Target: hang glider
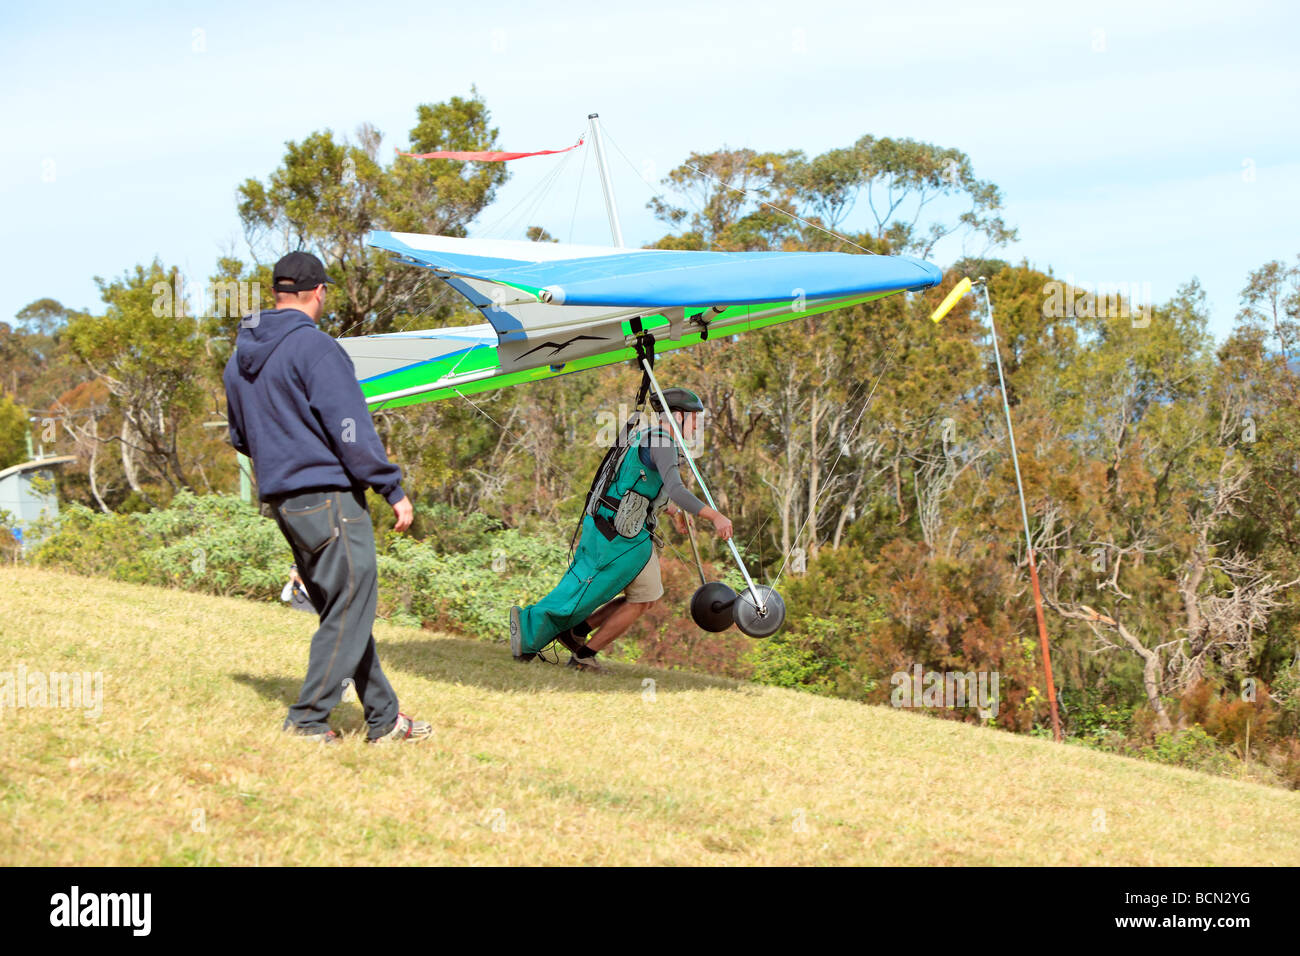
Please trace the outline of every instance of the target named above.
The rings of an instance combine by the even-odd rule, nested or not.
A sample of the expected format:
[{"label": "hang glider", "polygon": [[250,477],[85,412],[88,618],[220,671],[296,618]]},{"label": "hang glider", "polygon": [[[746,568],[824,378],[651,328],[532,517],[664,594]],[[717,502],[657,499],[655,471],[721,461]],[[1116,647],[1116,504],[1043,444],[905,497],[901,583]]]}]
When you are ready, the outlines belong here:
[{"label": "hang glider", "polygon": [[479,325],[343,338],[339,340],[354,362],[363,392],[371,406],[393,407],[495,389],[634,359],[637,334],[654,336],[656,353],[691,346],[710,337],[738,334],[905,291],[918,291],[938,285],[943,275],[936,266],[910,257],[799,252],[714,252],[650,250],[521,241],[468,239],[405,233],[374,232],[369,245],[391,252],[397,259],[425,269],[466,298],[487,320]]}]

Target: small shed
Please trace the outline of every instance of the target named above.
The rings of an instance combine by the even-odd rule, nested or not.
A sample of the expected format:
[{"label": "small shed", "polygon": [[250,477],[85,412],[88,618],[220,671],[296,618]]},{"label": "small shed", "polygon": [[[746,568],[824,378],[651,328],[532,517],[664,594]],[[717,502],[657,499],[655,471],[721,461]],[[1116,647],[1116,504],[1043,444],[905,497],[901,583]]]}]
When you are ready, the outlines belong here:
[{"label": "small shed", "polygon": [[39,458],[0,470],[0,517],[20,541],[24,552],[35,543],[27,533],[29,527],[40,520],[57,518],[59,511],[59,501],[53,489],[54,467],[76,461],[76,456],[54,456]]}]

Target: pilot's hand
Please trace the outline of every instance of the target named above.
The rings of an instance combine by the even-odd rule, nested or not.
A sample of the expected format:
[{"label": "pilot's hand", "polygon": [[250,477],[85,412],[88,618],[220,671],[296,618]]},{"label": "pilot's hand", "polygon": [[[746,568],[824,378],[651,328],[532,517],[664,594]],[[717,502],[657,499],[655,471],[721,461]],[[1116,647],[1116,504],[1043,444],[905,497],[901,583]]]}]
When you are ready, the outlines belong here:
[{"label": "pilot's hand", "polygon": [[733,531],[732,522],[719,512],[712,508],[708,508],[700,512],[700,516],[705,518],[711,521],[719,538],[724,541],[728,540],[732,537]]},{"label": "pilot's hand", "polygon": [[685,511],[677,510],[671,514],[674,526],[678,533],[684,535],[688,533],[688,529]]}]

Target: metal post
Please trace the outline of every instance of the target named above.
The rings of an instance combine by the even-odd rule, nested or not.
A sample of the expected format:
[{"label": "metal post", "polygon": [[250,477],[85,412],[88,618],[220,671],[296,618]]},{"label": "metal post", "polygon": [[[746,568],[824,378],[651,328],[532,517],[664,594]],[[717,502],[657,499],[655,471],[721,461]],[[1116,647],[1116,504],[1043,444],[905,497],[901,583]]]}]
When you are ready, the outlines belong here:
[{"label": "metal post", "polygon": [[239,471],[240,481],[240,496],[243,501],[251,503],[252,497],[250,475],[252,466],[251,459],[241,453],[237,452],[237,463]]},{"label": "metal post", "polygon": [[696,540],[692,518],[689,513],[683,512],[684,521],[688,529],[689,538],[691,547],[700,577],[701,585],[707,584],[707,582]]},{"label": "metal post", "polygon": [[592,142],[596,152],[598,166],[613,240],[615,245],[620,248],[626,247],[623,238],[611,180],[602,144],[598,114],[593,113],[588,116],[591,132]]},{"label": "metal post", "polygon": [[1018,455],[1005,383],[996,328],[986,280],[981,278],[979,282],[983,291],[993,339],[995,357],[1001,388],[1026,541],[1031,579],[1034,596],[1037,625],[1039,633],[1049,699],[1054,738],[1058,742],[1062,740],[1053,674],[1035,556],[1018,459]]},{"label": "metal post", "polygon": [[[239,475],[240,499],[251,504],[252,498],[252,490],[251,479],[253,470],[251,459],[236,450],[237,466]],[[229,428],[228,421],[203,422],[203,428]]]}]

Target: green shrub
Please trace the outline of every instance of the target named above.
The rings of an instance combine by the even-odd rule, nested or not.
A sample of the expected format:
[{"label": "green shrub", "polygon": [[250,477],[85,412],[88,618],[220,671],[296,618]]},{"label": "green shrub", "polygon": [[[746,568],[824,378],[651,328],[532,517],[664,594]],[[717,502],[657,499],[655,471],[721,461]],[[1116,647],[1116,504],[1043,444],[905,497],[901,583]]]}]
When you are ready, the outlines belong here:
[{"label": "green shrub", "polygon": [[88,576],[100,576],[142,584],[151,581],[149,565],[145,556],[146,544],[145,537],[131,515],[113,513],[104,515],[76,502],[64,506],[59,517],[56,531],[45,539],[31,555],[30,560],[37,565],[53,567]]},{"label": "green shrub", "polygon": [[33,563],[90,576],[101,576],[123,581],[176,587],[205,593],[271,599],[277,597],[293,557],[274,522],[260,516],[256,508],[231,495],[196,496],[182,491],[166,509],[130,514],[103,514],[77,504],[69,505],[59,518],[57,531],[40,544],[32,556]]},{"label": "green shrub", "polygon": [[568,566],[568,550],[560,541],[540,539],[511,529],[486,535],[485,545],[463,553],[440,553],[426,543],[391,535],[379,559],[381,613],[393,618],[438,627],[450,628],[478,637],[505,637],[507,614],[510,605],[532,603],[550,591]]},{"label": "green shrub", "polygon": [[[35,563],[80,574],[219,595],[277,601],[293,556],[274,521],[233,495],[196,496],[182,491],[166,509],[134,514],[103,514],[77,504],[67,506],[55,530],[31,556]],[[377,539],[381,614],[399,623],[442,627],[481,637],[504,637],[507,608],[537,600],[553,586],[567,566],[568,554],[565,544],[511,530],[493,531],[491,519],[479,514],[460,517],[439,508],[421,508],[425,528],[438,527],[431,541],[382,532]]]},{"label": "green shrub", "polygon": [[786,635],[779,633],[757,644],[742,659],[752,667],[752,679],[757,682],[779,687],[826,692],[819,680],[827,669],[826,662],[818,659],[816,654],[793,643]]},{"label": "green shrub", "polygon": [[486,514],[477,511],[465,513],[444,503],[439,502],[431,505],[419,504],[414,505],[415,516],[410,536],[441,552],[467,552],[487,547],[493,532],[501,530],[500,522]]},{"label": "green shrub", "polygon": [[837,690],[837,680],[845,669],[845,663],[835,655],[834,649],[842,645],[847,631],[856,629],[854,624],[813,617],[804,617],[794,622],[793,626],[755,644],[742,660],[752,668],[752,679],[760,683],[833,695]]},{"label": "green shrub", "polygon": [[1142,749],[1142,755],[1162,763],[1171,764],[1212,773],[1229,774],[1238,763],[1229,753],[1225,752],[1215,740],[1198,725],[1185,730],[1156,734],[1155,743]]},{"label": "green shrub", "polygon": [[1112,739],[1117,735],[1121,738],[1129,736],[1134,711],[1137,706],[1108,703],[1106,699],[1072,690],[1062,690],[1059,696],[1066,733],[1071,737],[1085,743],[1101,743]]}]

